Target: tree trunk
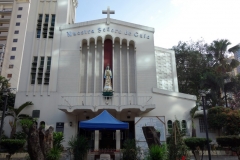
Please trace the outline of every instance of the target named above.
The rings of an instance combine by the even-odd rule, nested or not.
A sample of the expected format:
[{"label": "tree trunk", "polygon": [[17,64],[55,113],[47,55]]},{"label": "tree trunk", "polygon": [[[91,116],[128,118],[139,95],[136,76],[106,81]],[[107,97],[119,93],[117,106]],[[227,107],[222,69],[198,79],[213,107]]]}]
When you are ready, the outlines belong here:
[{"label": "tree trunk", "polygon": [[194,128],[192,128],[192,137],[196,137],[196,129]]},{"label": "tree trunk", "polygon": [[16,132],[16,127],[13,126],[11,131],[10,138],[14,138],[13,137]]},{"label": "tree trunk", "polygon": [[28,136],[27,140],[28,144],[28,153],[30,157],[31,160],[46,160],[47,153],[48,153],[53,146],[53,132],[54,128],[53,127],[49,127],[49,129],[45,131],[43,127],[40,127],[38,130],[36,125],[35,123],[29,128],[27,128],[23,127],[23,130]]},{"label": "tree trunk", "polygon": [[28,137],[28,152],[31,159],[32,160],[45,160],[44,155],[41,148],[40,144],[39,135],[39,130],[37,129],[35,124],[33,124],[33,126],[29,128]]},{"label": "tree trunk", "polygon": [[45,132],[44,128],[40,127],[39,130],[39,134],[40,144],[42,151],[44,155],[44,157],[46,157],[48,150],[49,152],[52,147],[53,149],[53,132],[54,128],[50,126],[49,129],[48,128]]}]

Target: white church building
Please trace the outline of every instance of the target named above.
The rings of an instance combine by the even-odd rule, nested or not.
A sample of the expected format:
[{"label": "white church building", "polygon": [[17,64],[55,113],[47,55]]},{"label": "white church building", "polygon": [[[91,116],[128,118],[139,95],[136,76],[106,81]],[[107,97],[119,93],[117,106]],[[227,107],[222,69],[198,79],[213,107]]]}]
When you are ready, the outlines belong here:
[{"label": "white church building", "polygon": [[[18,91],[16,95],[15,108],[28,101],[32,101],[34,105],[24,109],[22,113],[28,114],[34,117],[38,118],[38,124],[45,124],[46,128],[53,126],[56,131],[63,131],[65,139],[64,145],[66,148],[68,142],[71,137],[82,133],[87,135],[92,142],[91,149],[97,151],[103,148],[121,149],[123,141],[128,138],[135,138],[139,146],[146,147],[146,141],[143,135],[141,127],[146,125],[153,126],[161,132],[160,140],[164,142],[169,134],[168,130],[171,129],[171,123],[176,119],[180,121],[182,128],[186,130],[186,135],[190,137],[191,127],[191,119],[189,113],[192,108],[196,105],[196,96],[187,94],[179,93],[176,69],[175,55],[174,51],[154,46],[154,28],[122,21],[110,18],[110,14],[115,12],[108,9],[102,13],[107,13],[106,18],[78,23],[74,23],[75,15],[75,9],[78,3],[77,0],[31,0],[29,7],[29,16],[26,25],[26,35],[22,58]],[[79,122],[93,118],[100,114],[103,110],[107,110],[112,116],[121,121],[129,123],[129,130],[123,130],[109,131],[103,130],[87,131],[79,128]],[[113,95],[103,95],[104,87],[106,87],[106,78],[105,71],[108,65],[111,72],[110,85]]]}]

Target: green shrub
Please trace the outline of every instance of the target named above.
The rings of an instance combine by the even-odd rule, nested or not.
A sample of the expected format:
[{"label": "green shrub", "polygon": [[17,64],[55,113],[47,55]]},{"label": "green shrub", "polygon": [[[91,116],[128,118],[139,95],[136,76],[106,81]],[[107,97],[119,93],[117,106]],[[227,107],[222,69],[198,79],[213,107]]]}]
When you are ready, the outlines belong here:
[{"label": "green shrub", "polygon": [[24,132],[20,131],[18,132],[17,132],[13,135],[13,139],[25,139],[26,141],[27,137],[27,136]]},{"label": "green shrub", "polygon": [[47,160],[59,160],[61,158],[61,154],[62,150],[61,148],[53,147],[47,154]]},{"label": "green shrub", "polygon": [[61,152],[62,150],[63,152],[63,145],[61,143],[63,142],[64,138],[64,136],[62,132],[54,132],[53,135],[53,145],[55,148],[59,148]]},{"label": "green shrub", "polygon": [[[185,140],[185,143],[188,147],[190,150],[196,150],[197,146],[198,147],[202,150],[203,150],[205,145],[207,144],[207,139],[205,138],[201,138],[194,137],[190,138],[186,138]],[[212,140],[209,139],[209,144]]]},{"label": "green shrub", "polygon": [[167,152],[167,148],[165,144],[164,144],[160,146],[158,145],[154,145],[150,147],[149,152],[149,156],[148,160],[167,160],[168,153]]},{"label": "green shrub", "polygon": [[12,155],[22,148],[23,148],[23,147],[26,142],[26,140],[16,139],[2,139],[1,144],[6,150],[10,155],[10,156]]},{"label": "green shrub", "polygon": [[239,160],[240,160],[240,136],[234,135],[228,135],[230,136],[225,136],[217,137],[216,139],[218,144],[222,147],[228,147],[229,149],[237,154]]},{"label": "green shrub", "polygon": [[9,137],[3,134],[1,137],[1,139],[9,139]]},{"label": "green shrub", "polygon": [[217,137],[217,143],[223,147],[239,147],[240,145],[240,136],[232,135],[228,135],[230,136],[225,136]]},{"label": "green shrub", "polygon": [[194,151],[197,150],[198,150],[198,147],[202,152],[202,158],[203,156],[203,152],[205,145],[208,145],[206,144],[211,142],[212,140],[209,139],[209,142],[206,141],[208,140],[206,138],[202,138],[192,137],[191,138],[187,138],[184,140],[186,145],[187,145],[187,146],[192,152],[195,158],[197,159],[197,158]]},{"label": "green shrub", "polygon": [[136,146],[136,143],[134,139],[126,139],[123,144],[123,148],[122,153],[123,153],[122,158],[124,160],[134,160],[138,159],[138,156],[140,152],[140,148]]},{"label": "green shrub", "polygon": [[85,155],[86,155],[89,148],[89,146],[88,141],[86,137],[79,135],[81,136],[72,137],[68,143],[69,144],[70,148],[73,152],[74,158],[74,160],[84,160]]}]

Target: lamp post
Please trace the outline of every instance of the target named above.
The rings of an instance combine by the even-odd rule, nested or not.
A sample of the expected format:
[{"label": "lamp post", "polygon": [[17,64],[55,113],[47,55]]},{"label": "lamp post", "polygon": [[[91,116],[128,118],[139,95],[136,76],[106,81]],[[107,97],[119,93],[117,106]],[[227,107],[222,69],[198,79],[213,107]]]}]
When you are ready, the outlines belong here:
[{"label": "lamp post", "polygon": [[207,143],[208,154],[209,160],[211,160],[210,145],[209,144],[208,129],[207,121],[205,107],[205,98],[206,94],[205,93],[201,93],[203,107],[204,117],[204,122],[206,135]]},{"label": "lamp post", "polygon": [[5,100],[3,110],[1,121],[0,132],[0,141],[1,143],[2,137],[1,139],[3,127],[5,115],[6,107],[7,107],[8,93],[8,89],[4,89],[3,94],[4,97],[5,95]]}]

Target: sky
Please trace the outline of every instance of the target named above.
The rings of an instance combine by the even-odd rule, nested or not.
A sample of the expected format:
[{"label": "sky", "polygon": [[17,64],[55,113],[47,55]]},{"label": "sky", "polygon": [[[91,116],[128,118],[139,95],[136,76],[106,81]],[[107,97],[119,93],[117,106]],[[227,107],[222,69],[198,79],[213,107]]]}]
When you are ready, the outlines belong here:
[{"label": "sky", "polygon": [[109,5],[111,10],[115,10],[115,14],[110,15],[111,18],[133,23],[155,28],[154,41],[155,46],[166,48],[171,48],[179,43],[179,41],[187,41],[192,40],[194,41],[202,39],[207,43],[211,43],[213,40],[222,39],[228,39],[232,44],[230,47],[240,43],[240,0],[100,0],[78,0],[78,7],[76,13],[76,23],[81,22],[99,19],[106,18],[107,14],[102,14],[102,10],[106,10]]}]

